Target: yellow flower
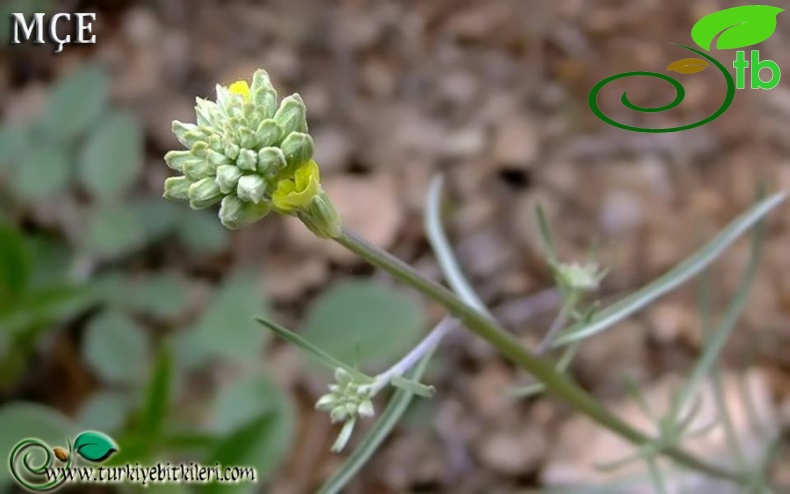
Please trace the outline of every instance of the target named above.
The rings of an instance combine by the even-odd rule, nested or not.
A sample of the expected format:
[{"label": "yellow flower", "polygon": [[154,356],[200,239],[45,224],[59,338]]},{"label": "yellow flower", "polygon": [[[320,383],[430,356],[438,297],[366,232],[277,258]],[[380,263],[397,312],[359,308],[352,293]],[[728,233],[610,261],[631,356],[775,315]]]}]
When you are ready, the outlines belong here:
[{"label": "yellow flower", "polygon": [[282,211],[289,212],[307,207],[311,201],[319,192],[320,174],[318,165],[314,160],[310,160],[296,170],[294,178],[282,180],[277,184],[277,188],[272,194],[272,200],[275,206]]},{"label": "yellow flower", "polygon": [[250,88],[247,82],[242,80],[239,80],[230,85],[228,89],[231,93],[241,95],[245,101],[249,101],[251,96]]}]

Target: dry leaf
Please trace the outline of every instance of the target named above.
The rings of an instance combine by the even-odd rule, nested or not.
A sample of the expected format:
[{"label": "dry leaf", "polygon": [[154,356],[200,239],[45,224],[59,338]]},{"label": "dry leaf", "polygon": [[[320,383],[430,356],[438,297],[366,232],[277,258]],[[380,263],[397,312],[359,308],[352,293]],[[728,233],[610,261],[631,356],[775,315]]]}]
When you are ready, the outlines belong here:
[{"label": "dry leaf", "polygon": [[667,66],[666,70],[677,72],[683,74],[692,74],[700,72],[706,69],[709,65],[708,61],[698,58],[685,58],[673,62]]}]

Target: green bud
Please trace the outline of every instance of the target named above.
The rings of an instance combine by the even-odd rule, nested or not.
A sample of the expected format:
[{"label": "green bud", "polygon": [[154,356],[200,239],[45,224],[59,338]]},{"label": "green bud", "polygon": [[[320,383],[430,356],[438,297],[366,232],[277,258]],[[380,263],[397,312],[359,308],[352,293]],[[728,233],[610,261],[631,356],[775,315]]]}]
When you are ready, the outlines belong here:
[{"label": "green bud", "polygon": [[217,167],[205,159],[197,158],[197,159],[186,161],[183,166],[183,174],[192,181],[197,181],[204,178],[213,176]]},{"label": "green bud", "polygon": [[240,146],[231,141],[225,141],[222,152],[229,160],[233,160],[237,159],[241,148]]},{"label": "green bud", "polygon": [[255,171],[256,169],[258,159],[255,151],[248,149],[242,149],[236,161],[236,165],[241,169],[247,171]]},{"label": "green bud", "polygon": [[218,185],[213,177],[208,177],[191,184],[188,190],[188,197],[190,201],[190,207],[193,209],[203,209],[215,204],[221,200],[223,196]]},{"label": "green bud", "polygon": [[325,192],[321,189],[305,208],[297,209],[297,216],[313,234],[322,238],[336,238],[342,233],[342,223],[339,214]]},{"label": "green bud", "polygon": [[191,161],[205,161],[196,156],[190,151],[179,150],[177,151],[170,151],[165,154],[164,158],[168,167],[176,171],[182,172],[185,164]]},{"label": "green bud", "polygon": [[289,167],[296,167],[308,161],[312,158],[314,151],[314,145],[312,137],[309,134],[297,132],[292,132],[283,142],[280,146],[285,157],[287,163]]},{"label": "green bud", "polygon": [[257,171],[268,177],[273,177],[285,168],[286,164],[285,156],[280,148],[274,147],[264,147],[258,152]]},{"label": "green bud", "polygon": [[270,205],[266,202],[256,203],[243,201],[234,195],[227,195],[222,201],[219,213],[219,217],[223,225],[229,229],[237,229],[257,221],[266,216],[270,210]]},{"label": "green bud", "polygon": [[283,136],[283,132],[279,125],[274,120],[269,118],[262,121],[257,128],[256,133],[258,140],[258,144],[262,147],[272,146],[280,142]]},{"label": "green bud", "polygon": [[253,75],[251,88],[250,89],[252,102],[257,108],[261,109],[263,118],[271,118],[275,113],[277,109],[277,93],[272,84],[269,75],[265,70],[259,69]]},{"label": "green bud", "polygon": [[222,165],[217,167],[215,180],[220,189],[223,194],[228,194],[235,190],[239,179],[242,175],[241,171],[237,166],[231,165]]},{"label": "green bud", "polygon": [[295,93],[283,99],[278,110],[274,115],[274,119],[283,130],[285,137],[292,132],[307,132],[306,111],[306,107],[299,93]]},{"label": "green bud", "polygon": [[239,144],[241,148],[251,149],[258,147],[258,138],[256,133],[252,130],[245,126],[243,126],[238,128],[239,138]]},{"label": "green bud", "polygon": [[266,182],[260,175],[244,175],[238,180],[237,191],[237,195],[241,200],[256,203],[260,203],[263,199],[266,192]]},{"label": "green bud", "polygon": [[209,137],[205,130],[194,124],[183,123],[179,121],[175,120],[172,123],[172,130],[175,135],[181,144],[187,148],[190,148],[200,141],[204,141]]},{"label": "green bud", "polygon": [[188,192],[191,183],[185,176],[179,176],[177,177],[170,177],[165,180],[163,197],[170,200],[174,200],[185,201],[189,199]]},{"label": "green bud", "polygon": [[219,109],[216,103],[212,101],[200,98],[196,98],[196,114],[197,124],[202,127],[207,127],[211,128],[216,127],[216,122],[218,121]]},{"label": "green bud", "polygon": [[208,161],[217,166],[225,164],[232,164],[232,159],[223,153],[215,151],[215,150],[210,148],[206,150],[206,154]]}]

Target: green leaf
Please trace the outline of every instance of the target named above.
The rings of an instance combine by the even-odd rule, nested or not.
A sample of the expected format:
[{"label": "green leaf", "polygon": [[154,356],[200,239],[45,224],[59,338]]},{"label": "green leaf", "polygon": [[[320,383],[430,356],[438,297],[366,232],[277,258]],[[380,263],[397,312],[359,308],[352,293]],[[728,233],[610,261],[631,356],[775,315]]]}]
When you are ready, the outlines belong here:
[{"label": "green leaf", "polygon": [[189,249],[200,254],[214,254],[222,251],[226,249],[230,239],[227,228],[223,227],[215,214],[205,211],[195,211],[183,215],[179,220],[176,226],[176,232],[181,242]]},{"label": "green leaf", "polygon": [[107,75],[103,69],[95,64],[76,68],[68,75],[59,81],[53,90],[42,117],[42,130],[52,139],[58,142],[67,142],[77,137],[89,127],[98,117],[102,111],[108,99],[109,80]]},{"label": "green leaf", "polygon": [[675,406],[675,413],[679,415],[679,411],[686,404],[691,401],[701,382],[707,377],[736,327],[737,321],[747,302],[750,289],[757,274],[761,253],[763,233],[763,223],[759,222],[754,228],[752,237],[750,259],[736,293],[726,311],[722,321],[709,338],[704,347],[704,351],[695,364],[681,392]]},{"label": "green leaf", "polygon": [[215,357],[238,361],[256,361],[261,358],[266,339],[266,333],[256,324],[254,317],[265,313],[265,306],[258,281],[255,276],[245,273],[236,273],[224,282],[209,301],[206,309],[193,331],[194,342]]},{"label": "green leaf", "polygon": [[157,197],[155,198],[147,198],[127,205],[131,210],[145,226],[147,243],[158,239],[169,233],[178,225],[193,214],[183,214],[184,212],[179,205]]},{"label": "green leaf", "polygon": [[[286,395],[264,375],[260,374],[245,378],[222,390],[217,398],[213,415],[213,429],[224,436],[209,454],[206,463],[211,465],[215,462],[226,465],[252,466],[258,468],[259,482],[267,482],[293,443],[295,426],[295,409]],[[207,485],[204,493],[222,492],[251,492],[255,490],[255,484],[241,483],[233,486],[215,484]]]},{"label": "green leaf", "polygon": [[[7,456],[17,443],[27,438],[38,438],[52,446],[66,446],[67,441],[76,429],[75,424],[63,414],[52,408],[35,403],[17,401],[6,403],[0,407],[0,450]],[[0,486],[7,484],[12,481],[6,459],[0,471]]]},{"label": "green leaf", "polygon": [[143,435],[155,436],[161,433],[168,412],[173,381],[173,373],[171,357],[167,347],[161,346],[155,365],[145,393],[145,403],[137,429]]},{"label": "green leaf", "polygon": [[139,380],[147,367],[148,353],[148,343],[146,335],[138,325],[128,317],[118,312],[112,311],[107,311],[95,317],[89,324],[84,337],[82,352],[85,360],[103,380],[114,382],[126,382]]},{"label": "green leaf", "polygon": [[393,360],[402,356],[417,342],[423,331],[425,322],[424,306],[410,294],[375,281],[357,280],[334,284],[312,303],[301,334],[316,346],[342,362],[358,362],[362,371],[382,367]]},{"label": "green leaf", "polygon": [[13,169],[26,149],[31,148],[30,143],[32,139],[29,128],[17,125],[5,125],[0,130],[0,171]]},{"label": "green leaf", "polygon": [[136,179],[141,169],[143,137],[139,125],[131,114],[124,112],[114,112],[103,118],[90,135],[84,145],[78,161],[78,174],[82,183],[93,196],[103,200],[115,199],[121,196]]},{"label": "green leaf", "polygon": [[105,258],[115,258],[122,257],[146,244],[146,228],[143,220],[127,207],[120,205],[98,207],[90,215],[87,233],[84,239],[86,249],[93,254]]},{"label": "green leaf", "polygon": [[103,461],[119,450],[113,439],[101,432],[95,431],[86,431],[79,434],[75,440],[73,446],[75,452],[85,459],[92,462],[99,462]]},{"label": "green leaf", "polygon": [[186,282],[179,276],[173,272],[166,272],[149,275],[140,280],[130,283],[128,297],[128,307],[140,312],[163,319],[172,319],[183,313],[189,306],[188,287]]},{"label": "green leaf", "polygon": [[725,249],[786,199],[787,193],[777,193],[759,202],[735,219],[715,237],[691,256],[660,277],[628,296],[596,314],[590,322],[573,327],[555,340],[553,346],[557,347],[587,338],[605,330],[639,310],[645,307],[658,298],[681,285],[698,274],[721,255]]},{"label": "green leaf", "polygon": [[38,145],[30,148],[21,156],[10,185],[15,195],[21,200],[29,202],[37,202],[63,191],[68,185],[72,173],[70,164],[65,149],[47,145]]},{"label": "green leaf", "polygon": [[343,368],[353,374],[356,370],[349,365],[336,359],[319,348],[296,333],[272,321],[262,318],[256,318],[256,320],[271,330],[280,337],[312,356],[316,361],[326,366],[328,369],[333,371],[339,368]]},{"label": "green leaf", "polygon": [[0,219],[0,308],[10,297],[20,295],[27,286],[31,270],[30,258],[21,235],[9,225]]},{"label": "green leaf", "polygon": [[87,429],[95,429],[104,431],[110,433],[121,430],[126,420],[129,411],[130,403],[128,396],[124,393],[116,391],[101,391],[94,394],[83,403],[77,415],[78,420],[81,425]]},{"label": "green leaf", "polygon": [[785,9],[767,5],[747,5],[722,10],[708,15],[699,20],[693,27],[691,31],[692,40],[705,50],[710,50],[715,37],[720,34],[715,48],[723,50],[742,48],[757,44],[770,38],[777,26],[777,16]]}]

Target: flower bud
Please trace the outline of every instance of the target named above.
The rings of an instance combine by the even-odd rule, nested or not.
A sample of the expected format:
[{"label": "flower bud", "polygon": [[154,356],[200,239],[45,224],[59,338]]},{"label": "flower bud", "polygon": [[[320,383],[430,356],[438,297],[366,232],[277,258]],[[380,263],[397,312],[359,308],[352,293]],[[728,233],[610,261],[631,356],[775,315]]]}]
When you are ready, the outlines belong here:
[{"label": "flower bud", "polygon": [[305,105],[300,95],[296,93],[283,99],[277,111],[274,116],[274,119],[283,130],[283,135],[287,136],[292,132],[307,132],[306,111]]},{"label": "flower bud", "polygon": [[217,168],[215,181],[223,194],[228,194],[234,191],[242,174],[241,170],[237,167],[232,165],[222,165]]},{"label": "flower bud", "polygon": [[177,177],[170,177],[165,179],[163,197],[170,200],[178,200],[185,201],[189,199],[188,194],[188,190],[191,184],[191,182],[184,176],[179,176]]},{"label": "flower bud", "polygon": [[339,214],[327,195],[319,186],[319,192],[313,198],[305,208],[302,208],[297,211],[297,216],[312,233],[321,238],[337,238],[342,232],[342,223]]},{"label": "flower bud", "polygon": [[172,121],[172,130],[180,143],[187,148],[190,148],[200,141],[205,141],[208,136],[206,132],[198,126],[194,124],[186,124],[176,120]]},{"label": "flower bud", "polygon": [[204,161],[199,158],[189,151],[169,151],[163,156],[168,167],[176,171],[183,172],[184,166],[188,161]]},{"label": "flower bud", "polygon": [[283,132],[279,125],[274,120],[269,118],[262,121],[257,128],[256,133],[259,145],[263,147],[272,146],[280,142],[283,136]]},{"label": "flower bud", "polygon": [[257,171],[264,174],[267,177],[274,177],[285,168],[286,164],[285,156],[280,148],[274,147],[264,147],[258,152]]},{"label": "flower bud", "polygon": [[252,150],[248,149],[242,149],[240,152],[236,162],[236,164],[241,170],[250,171],[255,171],[256,169],[258,158],[256,152]]},{"label": "flower bud", "polygon": [[267,72],[261,69],[256,71],[253,76],[251,91],[252,97],[252,103],[263,112],[263,118],[271,118],[275,113],[277,109],[277,93],[271,82]]},{"label": "flower bud", "polygon": [[212,176],[215,172],[216,166],[210,163],[206,159],[200,158],[195,159],[184,162],[182,171],[186,177],[193,181],[197,181],[204,178]]},{"label": "flower bud", "polygon": [[255,203],[259,203],[263,200],[266,190],[266,182],[260,175],[244,175],[238,180],[237,191],[237,195],[241,200]]},{"label": "flower bud", "polygon": [[238,128],[239,138],[239,144],[241,148],[250,149],[256,148],[258,145],[258,138],[256,133],[252,130],[247,127],[243,126]]},{"label": "flower bud", "polygon": [[266,216],[270,210],[270,205],[266,202],[262,202],[258,204],[243,201],[234,195],[226,195],[222,201],[219,213],[219,217],[223,225],[229,229],[237,229],[257,221]]},{"label": "flower bud", "polygon": [[208,177],[191,184],[188,190],[188,196],[191,209],[203,209],[215,204],[221,200],[223,195],[218,185],[213,177]]},{"label": "flower bud", "polygon": [[219,120],[220,112],[218,105],[215,102],[198,97],[196,100],[196,116],[197,124],[201,127],[208,127],[213,128],[217,126],[217,121]]},{"label": "flower bud", "polygon": [[297,167],[311,159],[314,151],[314,144],[311,136],[307,134],[298,132],[293,132],[284,140],[280,146],[284,154],[289,167]]}]

